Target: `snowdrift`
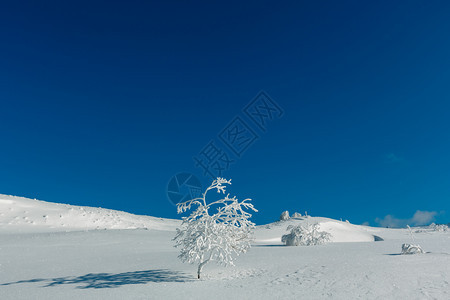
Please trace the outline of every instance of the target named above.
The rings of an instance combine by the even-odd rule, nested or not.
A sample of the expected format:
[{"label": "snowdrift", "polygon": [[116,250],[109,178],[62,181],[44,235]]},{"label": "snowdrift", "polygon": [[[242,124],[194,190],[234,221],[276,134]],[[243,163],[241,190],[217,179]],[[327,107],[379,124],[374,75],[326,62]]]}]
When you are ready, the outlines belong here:
[{"label": "snowdrift", "polygon": [[256,244],[267,245],[282,245],[281,236],[289,232],[285,229],[290,225],[309,224],[320,224],[320,230],[331,234],[331,238],[330,242],[372,242],[380,239],[379,238],[370,233],[369,227],[361,226],[322,217],[311,217],[291,218],[285,221],[280,221],[269,224],[268,225],[258,226],[255,232]]},{"label": "snowdrift", "polygon": [[36,232],[73,231],[103,229],[137,229],[174,230],[180,224],[179,220],[166,219],[147,216],[134,215],[124,212],[101,208],[77,206],[47,202],[19,197],[2,195],[0,193],[0,233]]}]

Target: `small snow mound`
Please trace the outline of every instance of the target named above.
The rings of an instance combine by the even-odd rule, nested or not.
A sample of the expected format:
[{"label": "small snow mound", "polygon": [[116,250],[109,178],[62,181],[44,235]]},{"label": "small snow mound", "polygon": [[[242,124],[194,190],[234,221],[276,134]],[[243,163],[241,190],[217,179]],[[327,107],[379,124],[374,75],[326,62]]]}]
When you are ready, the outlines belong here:
[{"label": "small snow mound", "polygon": [[334,221],[330,221],[326,222],[321,222],[321,230],[325,231],[331,234],[331,242],[372,242],[376,240],[373,235],[369,233],[360,226],[344,222]]},{"label": "small snow mound", "polygon": [[320,224],[320,230],[329,233],[331,236],[329,241],[333,243],[342,242],[373,242],[376,240],[382,240],[382,237],[375,237],[367,226],[360,226],[327,218],[315,217],[309,217],[307,218],[297,218],[295,219],[291,218],[285,221],[281,221],[257,227],[255,231],[255,243],[262,245],[283,245],[281,240],[282,236],[288,233],[287,228],[289,226],[306,225]]}]

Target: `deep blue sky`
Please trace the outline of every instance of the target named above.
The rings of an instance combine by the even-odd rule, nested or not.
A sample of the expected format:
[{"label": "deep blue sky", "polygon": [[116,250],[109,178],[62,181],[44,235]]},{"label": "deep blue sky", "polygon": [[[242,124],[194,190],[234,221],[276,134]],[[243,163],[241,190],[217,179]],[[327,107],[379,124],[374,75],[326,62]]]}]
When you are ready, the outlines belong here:
[{"label": "deep blue sky", "polygon": [[371,222],[390,214],[401,219],[410,219],[417,210],[436,212],[436,221],[449,222],[450,207],[450,1],[357,1],[227,2],[213,4],[208,2],[130,1],[61,1],[47,2],[3,1],[0,5],[0,193],[79,205],[97,206],[162,217],[177,217],[175,208],[166,198],[168,180],[179,171],[192,172],[207,183],[192,159],[236,116],[243,116],[242,109],[263,89],[284,109],[284,115],[270,123],[265,133],[255,130],[260,137],[224,175],[233,179],[235,192],[239,198],[251,197],[259,211],[253,218],[259,224],[274,221],[283,210],[308,212],[312,215],[348,219],[353,223]]}]

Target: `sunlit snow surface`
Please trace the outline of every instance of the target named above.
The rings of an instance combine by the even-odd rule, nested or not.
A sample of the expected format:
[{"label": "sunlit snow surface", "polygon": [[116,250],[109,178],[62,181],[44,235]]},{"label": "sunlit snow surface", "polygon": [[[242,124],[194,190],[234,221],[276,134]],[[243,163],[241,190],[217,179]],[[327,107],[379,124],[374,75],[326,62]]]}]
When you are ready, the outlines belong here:
[{"label": "sunlit snow surface", "polygon": [[[178,250],[173,247],[174,231],[181,221],[134,215],[106,209],[73,206],[0,195],[0,299],[329,299],[450,299],[450,232],[425,231],[414,234],[415,243],[420,244],[427,253],[418,255],[399,255],[402,243],[411,243],[409,231],[401,229],[388,229],[360,226],[325,218],[310,217],[293,219],[261,226],[256,229],[254,245],[248,253],[238,258],[235,267],[225,268],[211,264],[205,267],[203,280],[196,280],[196,266],[181,263],[177,258]],[[286,233],[286,226],[303,222],[319,223],[321,229],[332,234],[332,243],[320,246],[302,247],[286,247],[281,244],[281,236]]]}]

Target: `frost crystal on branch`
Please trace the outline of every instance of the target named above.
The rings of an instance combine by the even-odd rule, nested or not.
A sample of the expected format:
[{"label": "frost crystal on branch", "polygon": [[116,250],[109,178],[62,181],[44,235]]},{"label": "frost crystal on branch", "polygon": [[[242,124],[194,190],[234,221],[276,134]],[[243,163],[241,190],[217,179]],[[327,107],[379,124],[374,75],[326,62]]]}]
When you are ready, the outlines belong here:
[{"label": "frost crystal on branch", "polygon": [[[177,233],[174,239],[176,242],[176,247],[182,248],[179,257],[183,262],[192,263],[198,263],[198,278],[200,278],[201,271],[204,265],[211,261],[215,261],[220,264],[225,265],[234,265],[234,256],[247,251],[250,247],[250,242],[254,225],[249,219],[251,215],[248,211],[257,211],[250,202],[251,198],[240,201],[235,197],[230,198],[229,193],[222,199],[207,203],[206,198],[208,192],[215,189],[219,193],[225,194],[227,185],[231,185],[231,181],[218,177],[205,191],[200,198],[197,198],[178,204],[177,209],[178,213],[182,213],[189,210],[193,210],[189,217],[183,217],[182,227],[177,229]],[[212,210],[215,214],[210,214]]]}]

